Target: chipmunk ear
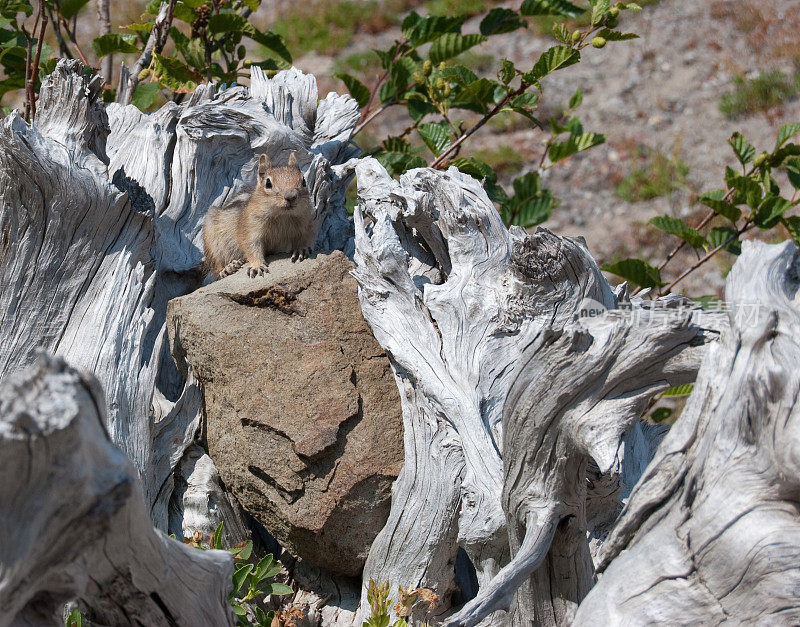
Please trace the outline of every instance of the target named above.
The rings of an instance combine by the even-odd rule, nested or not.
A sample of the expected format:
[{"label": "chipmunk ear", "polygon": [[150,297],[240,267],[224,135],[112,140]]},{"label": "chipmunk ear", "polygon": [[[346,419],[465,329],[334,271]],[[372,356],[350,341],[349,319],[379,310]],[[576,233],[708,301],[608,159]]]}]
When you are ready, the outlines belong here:
[{"label": "chipmunk ear", "polygon": [[289,166],[297,168],[298,167],[298,163],[295,150],[290,153],[288,164]]},{"label": "chipmunk ear", "polygon": [[266,175],[267,170],[271,169],[272,167],[271,161],[268,155],[262,154],[259,159],[258,166],[258,178],[261,179]]}]

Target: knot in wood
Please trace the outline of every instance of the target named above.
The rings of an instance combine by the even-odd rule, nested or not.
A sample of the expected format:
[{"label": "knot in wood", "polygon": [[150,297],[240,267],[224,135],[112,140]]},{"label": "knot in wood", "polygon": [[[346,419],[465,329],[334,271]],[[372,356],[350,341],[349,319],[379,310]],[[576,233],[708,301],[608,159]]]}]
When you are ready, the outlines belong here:
[{"label": "knot in wood", "polygon": [[565,267],[565,257],[561,240],[549,233],[541,231],[522,240],[514,242],[510,260],[515,271],[523,278],[531,282],[538,283],[548,280],[555,282],[566,278]]}]

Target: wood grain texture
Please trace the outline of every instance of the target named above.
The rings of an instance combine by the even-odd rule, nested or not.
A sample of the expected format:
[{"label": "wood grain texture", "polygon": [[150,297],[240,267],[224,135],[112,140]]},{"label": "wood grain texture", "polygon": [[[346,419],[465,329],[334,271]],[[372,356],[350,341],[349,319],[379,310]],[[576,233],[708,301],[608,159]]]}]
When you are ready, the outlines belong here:
[{"label": "wood grain texture", "polygon": [[[561,238],[541,228],[533,236],[518,228],[506,229],[479,182],[457,171],[413,170],[394,182],[376,161],[366,158],[356,165],[360,204],[356,214],[356,272],[364,315],[392,362],[403,403],[406,463],[394,487],[391,518],[371,549],[363,578],[433,588],[445,599],[440,611],[446,613],[457,547],[463,548],[477,570],[480,595],[447,621],[449,625],[555,623],[587,593],[593,581],[586,512],[588,464],[591,459],[602,473],[623,474],[624,440],[652,396],[666,387],[693,379],[708,340],[717,336],[692,321],[694,313],[673,299],[654,309],[612,291],[582,241]],[[592,516],[606,525],[619,508],[619,484],[595,503]],[[590,304],[603,314],[583,319],[579,314]],[[521,592],[511,618],[496,610],[508,610],[519,587]]]},{"label": "wood grain texture", "polygon": [[778,245],[746,243],[726,282],[729,327],[709,352],[700,371],[692,395],[633,492],[623,514],[603,548],[599,563],[600,579],[574,616],[574,625],[619,624],[716,624],[732,622],[743,624],[797,624],[800,620],[800,519],[797,508],[800,485],[800,412],[798,408],[800,339],[800,257],[791,241]]},{"label": "wood grain texture", "polygon": [[258,154],[267,153],[275,163],[285,163],[293,149],[307,178],[314,206],[319,248],[353,250],[352,227],[344,208],[344,189],[352,173],[337,173],[336,164],[348,160],[357,150],[348,142],[359,113],[352,98],[332,94],[318,104],[315,78],[293,69],[268,79],[255,67],[251,90],[202,85],[180,105],[170,103],[147,116],[133,106],[101,105],[99,77],[87,82],[78,61],[60,61],[54,73],[43,81],[36,124],[30,128],[16,112],[6,117],[0,130],[0,377],[31,364],[35,348],[42,348],[96,374],[109,398],[108,430],[112,438],[132,460],[141,477],[151,517],[159,528],[166,530],[175,469],[198,428],[202,397],[196,384],[183,378],[168,352],[165,330],[166,301],[200,285],[202,219],[207,208],[253,185]]},{"label": "wood grain texture", "polygon": [[88,609],[86,617],[98,625],[234,625],[234,615],[227,601],[234,562],[226,551],[200,551],[174,540],[152,527],[136,469],[110,438],[103,425],[107,421],[105,399],[97,379],[68,367],[62,359],[41,356],[31,367],[5,378],[0,385],[0,476],[7,478],[0,485],[0,523],[5,539],[0,545],[0,625],[63,625],[61,613],[65,603],[76,598]]}]

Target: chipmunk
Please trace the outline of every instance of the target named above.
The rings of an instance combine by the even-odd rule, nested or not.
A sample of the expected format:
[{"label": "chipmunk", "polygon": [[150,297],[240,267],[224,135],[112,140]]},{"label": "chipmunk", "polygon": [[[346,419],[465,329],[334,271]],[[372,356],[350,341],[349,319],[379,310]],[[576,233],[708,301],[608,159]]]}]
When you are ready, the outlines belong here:
[{"label": "chipmunk", "polygon": [[274,253],[292,252],[292,262],[310,256],[314,233],[310,199],[305,180],[298,166],[296,155],[292,151],[287,166],[273,167],[268,156],[262,154],[258,163],[257,186],[252,192],[238,195],[221,207],[210,206],[204,221],[203,237],[206,263],[209,270],[221,278],[234,273],[247,263],[248,277],[262,276],[268,272],[265,257]]}]

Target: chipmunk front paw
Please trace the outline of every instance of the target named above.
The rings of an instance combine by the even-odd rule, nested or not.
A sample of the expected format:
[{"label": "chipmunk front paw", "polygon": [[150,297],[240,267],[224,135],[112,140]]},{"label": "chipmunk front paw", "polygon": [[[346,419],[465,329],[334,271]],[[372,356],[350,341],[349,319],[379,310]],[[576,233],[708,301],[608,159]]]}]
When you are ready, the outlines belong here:
[{"label": "chipmunk front paw", "polygon": [[311,248],[303,248],[305,249],[293,250],[291,258],[292,262],[301,261],[306,259],[311,256]]},{"label": "chipmunk front paw", "polygon": [[223,278],[232,274],[236,272],[244,265],[244,261],[240,260],[234,260],[225,266],[219,274],[219,278]]},{"label": "chipmunk front paw", "polygon": [[263,276],[268,273],[268,269],[266,265],[262,264],[259,265],[249,264],[247,269],[248,277],[253,278]]}]

